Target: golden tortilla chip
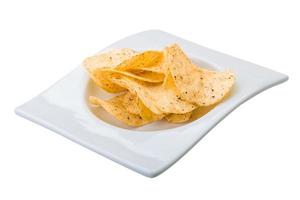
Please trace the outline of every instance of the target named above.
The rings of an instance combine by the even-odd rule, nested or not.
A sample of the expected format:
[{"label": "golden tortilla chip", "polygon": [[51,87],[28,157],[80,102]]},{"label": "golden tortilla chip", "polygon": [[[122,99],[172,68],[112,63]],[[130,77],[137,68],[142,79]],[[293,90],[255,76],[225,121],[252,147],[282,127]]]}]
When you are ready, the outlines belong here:
[{"label": "golden tortilla chip", "polygon": [[206,106],[214,104],[218,102],[229,92],[233,85],[235,80],[234,74],[231,72],[219,72],[206,70],[198,68],[192,63],[180,48],[179,46],[175,44],[166,48],[167,59],[166,64],[172,75],[175,84],[180,93],[181,98],[189,102],[194,103],[200,106]]},{"label": "golden tortilla chip", "polygon": [[89,96],[89,100],[93,105],[98,106],[102,106],[106,111],[112,115],[117,119],[122,122],[130,126],[135,126],[133,127],[144,125],[150,122],[151,121],[144,120],[140,115],[129,113],[124,105],[123,106],[124,96],[127,94],[124,94],[117,96],[107,101],[101,99],[93,96]]},{"label": "golden tortilla chip", "polygon": [[129,92],[125,92],[127,93],[124,96],[123,101],[123,105],[129,113],[136,114],[136,115],[140,115],[140,110],[138,105],[138,101],[139,101],[137,96],[136,95]]},{"label": "golden tortilla chip", "polygon": [[124,97],[123,102],[124,107],[126,108],[129,113],[140,115],[144,120],[149,121],[156,121],[161,119],[165,116],[163,115],[158,115],[152,112],[148,109],[136,95],[130,92],[127,92]]},{"label": "golden tortilla chip", "polygon": [[165,74],[167,70],[168,69],[165,69],[164,61],[162,61],[161,64],[150,67],[141,67],[137,69],[127,70],[129,71],[134,72],[138,71],[137,72],[145,71],[143,72],[152,72],[156,73]]},{"label": "golden tortilla chip", "polygon": [[186,113],[191,111],[197,107],[192,104],[182,100],[176,93],[173,89],[170,89],[164,86],[166,84],[151,84],[139,81],[126,77],[119,77],[117,78],[112,78],[112,81],[120,86],[128,89],[131,93],[135,93],[144,104],[148,108],[155,114],[171,113]]},{"label": "golden tortilla chip", "polygon": [[156,121],[161,119],[166,115],[162,114],[157,114],[153,113],[150,109],[145,106],[143,102],[139,99],[138,98],[138,103],[139,113],[142,118],[146,120],[152,121]]},{"label": "golden tortilla chip", "polygon": [[152,72],[156,73],[165,74],[168,72],[168,69],[166,65],[165,64],[167,60],[166,57],[167,59],[167,52],[164,48],[163,52],[162,50],[163,58],[160,62],[155,65],[144,67],[139,67],[134,69],[130,69],[130,71],[139,71]]},{"label": "golden tortilla chip", "polygon": [[187,112],[189,113],[179,114],[170,114],[166,116],[165,115],[165,119],[169,122],[174,123],[182,123],[187,121],[191,118],[192,114],[192,112]]},{"label": "golden tortilla chip", "polygon": [[135,75],[130,77],[137,79],[138,80],[139,80],[151,83],[162,83],[164,80],[165,76],[164,74],[150,71],[141,71],[137,72],[138,71],[134,72],[128,72],[128,73],[133,74]]},{"label": "golden tortilla chip", "polygon": [[163,82],[164,78],[164,74],[152,72],[141,72],[131,73],[133,72],[122,71],[116,70],[112,68],[104,68],[100,70],[107,72],[106,77],[120,76],[122,75],[136,79],[142,81],[153,83],[159,83]]},{"label": "golden tortilla chip", "polygon": [[124,88],[112,83],[113,82],[109,81],[109,77],[102,73],[104,72],[99,69],[114,67],[118,65],[124,61],[136,55],[136,53],[134,50],[127,48],[123,48],[125,49],[120,49],[114,50],[104,53],[98,54],[94,56],[89,57],[83,61],[83,65],[87,70],[89,73],[92,80],[99,86],[108,92],[115,93],[119,92],[124,91]]},{"label": "golden tortilla chip", "polygon": [[100,53],[90,57],[86,58],[83,62],[83,66],[89,71],[93,71],[93,70],[105,67],[114,67],[120,64],[126,60],[130,59],[132,57],[137,54],[134,50],[128,48],[124,48],[122,49],[118,49],[109,51],[104,53]]},{"label": "golden tortilla chip", "polygon": [[132,70],[141,68],[145,68],[158,65],[159,64],[163,61],[163,53],[160,51],[147,51],[140,53],[124,61],[117,66],[116,67],[115,69],[117,70],[124,71]]},{"label": "golden tortilla chip", "polygon": [[113,74],[103,69],[106,69],[104,68],[98,68],[100,69],[96,69],[89,72],[91,79],[100,87],[108,92],[113,93],[118,93],[126,90],[126,89],[118,85],[111,82],[111,78]]}]

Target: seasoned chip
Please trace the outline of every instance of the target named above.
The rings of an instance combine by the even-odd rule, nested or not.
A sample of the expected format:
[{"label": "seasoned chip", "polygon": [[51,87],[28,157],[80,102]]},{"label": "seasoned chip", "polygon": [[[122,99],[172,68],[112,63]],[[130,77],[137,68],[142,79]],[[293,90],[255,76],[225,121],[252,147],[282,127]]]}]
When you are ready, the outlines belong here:
[{"label": "seasoned chip", "polygon": [[129,77],[142,81],[153,83],[159,83],[163,82],[164,78],[164,74],[152,72],[145,72],[140,71],[135,73],[131,72],[117,70],[112,68],[102,68],[101,70],[106,72],[107,74],[104,76],[108,77],[119,76],[123,75]]},{"label": "seasoned chip", "polygon": [[165,115],[165,119],[169,122],[174,123],[182,123],[187,121],[191,118],[192,114],[192,112],[187,112],[189,113],[179,114],[170,114],[166,116]]},{"label": "seasoned chip", "polygon": [[123,104],[126,109],[129,113],[140,115],[144,120],[149,121],[156,121],[161,119],[165,116],[163,115],[158,115],[154,113],[145,106],[142,102],[136,95],[130,92],[127,92],[124,96],[123,100]]},{"label": "seasoned chip", "polygon": [[129,72],[127,73],[134,74],[134,75],[128,77],[136,78],[135,79],[151,83],[162,83],[164,81],[165,75],[161,73],[149,71],[138,71],[134,72],[131,73]]},{"label": "seasoned chip", "polygon": [[105,70],[104,69],[106,68],[98,68],[100,69],[96,69],[89,72],[91,79],[100,87],[108,92],[112,93],[116,93],[121,92],[126,90],[126,89],[118,85],[111,82],[111,78],[112,74]]},{"label": "seasoned chip", "polygon": [[171,73],[174,80],[176,86],[180,92],[180,95],[182,99],[200,106],[206,106],[214,104],[218,102],[229,92],[233,85],[235,80],[233,72],[218,72],[201,69],[194,65],[183,52],[178,45],[172,45],[166,48],[167,53],[167,60],[168,60],[166,64]]},{"label": "seasoned chip", "polygon": [[129,113],[136,114],[136,115],[140,115],[140,110],[138,105],[138,101],[139,101],[137,96],[136,95],[129,92],[125,92],[127,93],[124,96],[123,101],[123,105]]},{"label": "seasoned chip", "polygon": [[130,126],[135,126],[133,127],[144,125],[150,122],[150,121],[145,120],[139,115],[128,112],[124,105],[123,106],[123,101],[126,94],[122,94],[122,95],[117,96],[107,101],[101,99],[93,96],[89,96],[89,100],[93,105],[98,106],[102,106],[106,111],[112,115],[117,119],[122,122]]},{"label": "seasoned chip", "polygon": [[163,53],[160,51],[146,51],[141,53],[140,53],[124,61],[117,66],[116,67],[115,69],[117,70],[124,71],[142,68],[145,68],[155,66],[160,64],[163,60]]},{"label": "seasoned chip", "polygon": [[135,72],[137,71],[138,72],[140,71],[151,72],[163,74],[165,74],[167,71],[165,64],[165,60],[161,62],[161,64],[150,67],[142,67],[135,69],[128,70],[128,71]]},{"label": "seasoned chip", "polygon": [[167,51],[165,50],[162,51],[163,58],[160,62],[154,65],[145,67],[140,67],[127,70],[130,71],[138,71],[153,72],[162,74],[166,74],[168,71],[168,69],[166,65],[167,57]]},{"label": "seasoned chip", "polygon": [[83,62],[84,67],[87,68],[88,71],[104,67],[114,67],[120,64],[126,60],[127,60],[137,54],[134,50],[128,48],[124,48],[122,49],[118,49],[109,51],[105,53],[96,54],[96,55],[86,58]]},{"label": "seasoned chip", "polygon": [[138,103],[139,113],[142,118],[146,120],[152,121],[156,121],[161,119],[166,115],[162,114],[157,114],[153,113],[150,109],[145,106],[143,102],[139,99],[138,98]]},{"label": "seasoned chip", "polygon": [[113,78],[112,81],[120,86],[128,89],[131,93],[136,93],[139,98],[144,104],[149,109],[156,114],[171,113],[186,113],[191,111],[197,107],[192,104],[182,100],[176,93],[173,89],[166,88],[164,84],[149,84],[126,77],[120,77],[118,78]]},{"label": "seasoned chip", "polygon": [[92,80],[99,86],[105,90],[112,93],[116,93],[119,92],[124,91],[124,88],[112,83],[109,79],[109,75],[108,77],[101,69],[114,67],[118,65],[124,61],[136,55],[136,52],[131,49],[125,48],[123,49],[113,50],[106,53],[99,54],[88,58],[84,60],[83,65],[87,70],[89,73]]}]

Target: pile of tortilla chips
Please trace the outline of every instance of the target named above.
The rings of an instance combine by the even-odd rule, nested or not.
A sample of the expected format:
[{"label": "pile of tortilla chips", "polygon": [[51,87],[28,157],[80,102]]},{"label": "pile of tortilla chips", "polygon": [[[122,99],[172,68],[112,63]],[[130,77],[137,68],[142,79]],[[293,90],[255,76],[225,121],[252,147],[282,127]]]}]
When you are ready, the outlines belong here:
[{"label": "pile of tortilla chips", "polygon": [[87,69],[92,80],[100,87],[110,93],[120,93],[108,101],[93,96],[89,96],[89,100],[92,105],[101,107],[111,114],[117,119],[130,126],[139,126],[147,124],[154,121],[164,119],[172,123],[179,123],[188,121],[192,117],[194,109],[199,109],[214,105],[222,100],[226,94],[228,94],[234,84],[235,78],[233,73],[228,71],[222,72],[212,71],[198,67],[192,63],[177,44],[173,44],[160,51],[148,50],[150,51],[138,52],[127,48],[111,51],[86,58],[82,65]]}]

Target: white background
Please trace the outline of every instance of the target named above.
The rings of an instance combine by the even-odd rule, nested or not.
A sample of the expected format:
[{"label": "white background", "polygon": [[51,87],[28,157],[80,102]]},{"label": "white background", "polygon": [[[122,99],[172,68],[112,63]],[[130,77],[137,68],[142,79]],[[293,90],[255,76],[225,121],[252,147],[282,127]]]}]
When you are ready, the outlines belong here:
[{"label": "white background", "polygon": [[[142,1],[122,0],[70,1],[54,0],[50,1],[16,0],[0,1],[0,87],[1,91],[0,116],[0,199],[144,199],[231,199],[300,199],[300,131],[299,127],[300,83],[300,8],[296,1],[264,1],[260,0],[244,1],[188,1],[169,1],[157,0]],[[75,67],[85,58],[121,38],[147,29],[161,29],[213,49],[274,69],[290,76],[290,80],[260,94],[239,107],[216,127],[185,156],[166,172],[154,179],[144,177],[94,153],[44,128],[14,115],[14,108],[43,91]]]}]

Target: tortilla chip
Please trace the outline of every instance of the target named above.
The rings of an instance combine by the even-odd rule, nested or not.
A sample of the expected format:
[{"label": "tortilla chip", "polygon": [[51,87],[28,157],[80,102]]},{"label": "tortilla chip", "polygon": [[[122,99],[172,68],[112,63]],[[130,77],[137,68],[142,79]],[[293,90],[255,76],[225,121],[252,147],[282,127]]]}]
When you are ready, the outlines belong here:
[{"label": "tortilla chip", "polygon": [[164,61],[162,61],[161,64],[149,67],[141,67],[137,69],[127,70],[133,72],[134,72],[138,71],[137,72],[141,71],[144,72],[142,71],[147,72],[152,72],[156,73],[165,74],[165,73],[167,70],[165,68]]},{"label": "tortilla chip", "polygon": [[83,65],[88,71],[100,68],[107,67],[114,67],[131,58],[135,55],[138,54],[133,50],[128,48],[124,48],[122,49],[118,49],[109,51],[104,53],[100,53],[93,56],[87,58],[83,61]]},{"label": "tortilla chip", "polygon": [[166,116],[165,117],[166,120],[171,123],[182,123],[187,121],[191,118],[192,114],[192,112],[187,112],[189,113],[179,114],[170,114]]},{"label": "tortilla chip", "polygon": [[[106,77],[121,76],[123,75],[129,77],[142,81],[148,82],[151,83],[159,83],[163,82],[164,78],[164,74],[157,73],[153,72],[138,72],[134,73],[125,71],[116,70],[112,68],[104,68],[100,70],[107,72]],[[111,84],[113,84],[112,82]]]},{"label": "tortilla chip", "polygon": [[102,73],[104,72],[99,69],[114,67],[118,65],[124,61],[136,55],[136,52],[131,49],[126,48],[122,49],[114,50],[108,52],[89,57],[83,61],[83,65],[87,70],[89,73],[92,80],[99,86],[108,92],[115,93],[120,92],[125,90],[125,89],[115,84],[114,84],[110,81],[108,76],[105,76],[108,74],[104,74]]},{"label": "tortilla chip", "polygon": [[182,100],[176,93],[173,89],[169,89],[162,84],[151,84],[139,81],[126,77],[119,77],[117,78],[113,78],[112,81],[120,86],[128,89],[131,93],[135,93],[145,106],[150,109],[153,113],[157,114],[170,113],[186,113],[191,111],[197,107],[192,104]]},{"label": "tortilla chip", "polygon": [[162,114],[157,114],[153,113],[150,109],[145,106],[143,102],[139,99],[138,98],[138,103],[139,113],[142,118],[146,120],[152,121],[156,121],[161,119],[166,115]]},{"label": "tortilla chip", "polygon": [[93,105],[98,106],[102,106],[106,111],[112,115],[117,119],[122,122],[130,126],[136,127],[139,126],[144,125],[150,122],[145,120],[139,115],[128,112],[126,108],[123,104],[124,98],[126,94],[122,94],[122,95],[117,96],[107,101],[101,99],[93,96],[89,96],[89,100]]},{"label": "tortilla chip", "polygon": [[223,97],[229,92],[233,85],[235,80],[233,72],[221,72],[211,71],[199,68],[191,62],[177,44],[170,46],[166,48],[167,62],[166,64],[172,75],[175,84],[180,93],[181,98],[189,102],[194,103],[200,106],[206,106],[214,104],[222,100]]},{"label": "tortilla chip", "polygon": [[137,72],[131,72],[133,73],[128,72],[128,73],[133,74],[135,75],[130,77],[137,79],[138,80],[139,80],[151,83],[162,83],[164,81],[165,75],[161,73],[154,72],[148,71],[141,71]]},{"label": "tortilla chip", "polygon": [[118,85],[113,83],[110,81],[111,79],[112,74],[104,70],[106,68],[100,68],[89,72],[90,74],[91,79],[100,87],[108,92],[113,93],[118,93],[126,90],[126,89]]},{"label": "tortilla chip", "polygon": [[124,107],[126,108],[129,113],[140,115],[144,120],[149,121],[156,121],[161,119],[165,116],[163,115],[158,115],[152,112],[143,104],[135,94],[128,92],[127,92],[124,97],[123,102]]},{"label": "tortilla chip", "polygon": [[123,102],[122,102],[124,107],[125,107],[128,112],[133,114],[140,115],[140,110],[138,105],[138,101],[139,101],[137,96],[136,95],[129,92],[126,92],[125,96],[124,94]]},{"label": "tortilla chip", "polygon": [[168,72],[168,69],[166,65],[165,66],[167,59],[166,60],[167,56],[167,51],[164,49],[162,52],[163,56],[163,60],[162,58],[161,62],[157,63],[156,65],[144,67],[139,67],[134,69],[130,69],[130,71],[137,71],[152,72],[156,73],[165,74]]},{"label": "tortilla chip", "polygon": [[124,61],[117,66],[116,67],[115,69],[117,70],[124,71],[132,70],[141,68],[145,68],[158,65],[159,64],[163,61],[163,53],[160,51],[147,51],[140,53]]}]

